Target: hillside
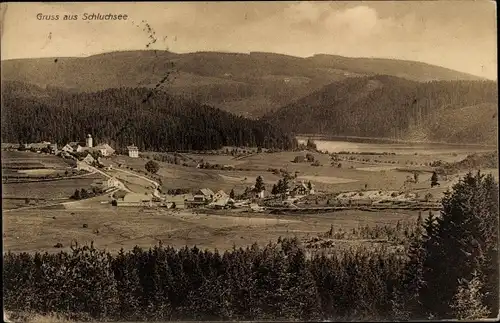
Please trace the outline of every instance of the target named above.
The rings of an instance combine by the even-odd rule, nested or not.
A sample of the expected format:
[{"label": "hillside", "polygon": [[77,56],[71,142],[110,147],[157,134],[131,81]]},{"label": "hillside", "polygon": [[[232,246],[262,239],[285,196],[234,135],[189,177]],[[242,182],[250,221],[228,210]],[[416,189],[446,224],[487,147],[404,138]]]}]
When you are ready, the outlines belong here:
[{"label": "hillside", "polygon": [[[310,94],[333,82],[353,77],[381,74],[392,75],[416,81],[467,79],[474,80],[481,78],[467,74],[423,63],[388,59],[352,58],[330,55],[317,55],[307,58],[302,58],[278,54],[253,52],[249,54],[233,53],[205,52],[178,54],[166,51],[127,51],[101,54],[83,58],[47,58],[8,60],[2,62],[2,79],[8,81],[17,81],[36,84],[42,87],[51,86],[82,91],[99,91],[109,88],[132,87],[158,87],[174,95],[180,95],[192,100],[238,114],[253,117],[258,117]],[[160,82],[166,75],[170,75],[165,82]]]},{"label": "hillside", "polygon": [[313,133],[335,135],[371,137],[440,142],[461,143],[497,144],[497,118],[498,94],[496,81],[447,81],[417,82],[385,75],[380,76],[353,78],[332,83],[305,97],[283,107],[274,113],[270,113],[261,119],[297,133]]},{"label": "hillside", "polygon": [[212,107],[172,96],[162,91],[154,91],[144,88],[131,88],[109,89],[97,92],[73,93],[53,88],[45,90],[37,86],[18,82],[2,82],[2,142],[12,142],[16,143],[48,141],[60,144],[83,139],[87,133],[92,133],[98,142],[108,142],[119,149],[135,143],[141,150],[165,151],[170,150],[192,150],[218,149],[224,146],[257,146],[286,149],[296,147],[296,141],[290,136],[264,122],[246,119]]}]

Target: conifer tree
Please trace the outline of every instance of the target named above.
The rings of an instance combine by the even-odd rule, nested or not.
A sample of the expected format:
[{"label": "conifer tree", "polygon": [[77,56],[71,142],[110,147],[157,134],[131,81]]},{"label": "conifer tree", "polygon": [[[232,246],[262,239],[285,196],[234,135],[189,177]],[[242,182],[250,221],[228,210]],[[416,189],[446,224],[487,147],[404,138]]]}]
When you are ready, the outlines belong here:
[{"label": "conifer tree", "polygon": [[431,180],[431,188],[435,186],[439,185],[438,178],[438,176],[436,172],[435,171],[432,173]]},{"label": "conifer tree", "polygon": [[475,320],[487,318],[492,312],[482,303],[484,296],[482,295],[483,285],[479,273],[475,270],[472,275],[472,279],[469,281],[462,279],[461,280],[451,306],[455,313],[456,318],[460,320]]},{"label": "conifer tree", "polygon": [[484,303],[493,312],[498,312],[498,274],[493,278],[498,271],[497,247],[498,241],[498,188],[491,175],[485,176],[479,172],[475,175],[469,173],[453,187],[453,192],[447,192],[442,200],[443,208],[441,215],[435,222],[430,219],[426,219],[424,245],[426,256],[424,262],[424,271],[423,276],[425,284],[420,293],[420,299],[426,312],[440,318],[448,318],[454,315],[450,305],[457,290],[459,279],[471,280],[474,271],[483,272],[489,284],[483,287]]},{"label": "conifer tree", "polygon": [[260,192],[265,189],[264,183],[262,177],[260,176],[259,175],[256,179],[255,186],[255,190],[256,192]]}]

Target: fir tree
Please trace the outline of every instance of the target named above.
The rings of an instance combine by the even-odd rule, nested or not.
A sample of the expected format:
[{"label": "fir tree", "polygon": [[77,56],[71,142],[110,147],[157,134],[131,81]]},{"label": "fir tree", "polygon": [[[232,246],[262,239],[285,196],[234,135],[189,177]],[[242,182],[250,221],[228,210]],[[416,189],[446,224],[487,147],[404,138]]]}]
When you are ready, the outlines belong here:
[{"label": "fir tree", "polygon": [[256,179],[255,185],[254,187],[256,192],[260,192],[264,190],[265,188],[263,180],[261,176],[258,176]]},{"label": "fir tree", "polygon": [[459,278],[470,280],[475,270],[485,273],[485,278],[490,285],[484,287],[485,295],[484,304],[490,307],[490,311],[498,311],[498,278],[492,280],[491,276],[498,271],[497,247],[498,239],[498,188],[491,175],[486,177],[478,172],[475,176],[469,173],[453,187],[453,192],[447,192],[442,201],[443,207],[440,217],[435,222],[427,218],[425,229],[424,247],[426,253],[423,276],[425,284],[420,295],[421,302],[427,312],[440,318],[454,317],[450,305],[457,290]]},{"label": "fir tree", "polygon": [[436,186],[439,185],[438,178],[438,176],[436,172],[435,171],[432,173],[431,180],[431,188]]},{"label": "fir tree", "polygon": [[451,307],[454,310],[456,318],[460,320],[475,320],[487,318],[492,312],[482,303],[484,297],[482,294],[483,288],[483,284],[477,271],[474,271],[472,275],[472,279],[468,281],[464,279],[460,279],[460,284],[454,297]]}]

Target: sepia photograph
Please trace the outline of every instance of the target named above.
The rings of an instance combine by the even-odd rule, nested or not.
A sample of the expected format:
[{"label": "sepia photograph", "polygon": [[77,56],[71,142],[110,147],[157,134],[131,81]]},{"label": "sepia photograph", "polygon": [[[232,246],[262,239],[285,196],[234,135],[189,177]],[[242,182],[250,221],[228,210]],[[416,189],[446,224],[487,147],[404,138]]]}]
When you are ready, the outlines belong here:
[{"label": "sepia photograph", "polygon": [[290,322],[493,320],[499,319],[499,197],[497,39],[497,5],[494,0],[458,1],[340,1],[2,2],[1,7],[1,122],[3,321],[14,323],[135,322],[203,321]]}]

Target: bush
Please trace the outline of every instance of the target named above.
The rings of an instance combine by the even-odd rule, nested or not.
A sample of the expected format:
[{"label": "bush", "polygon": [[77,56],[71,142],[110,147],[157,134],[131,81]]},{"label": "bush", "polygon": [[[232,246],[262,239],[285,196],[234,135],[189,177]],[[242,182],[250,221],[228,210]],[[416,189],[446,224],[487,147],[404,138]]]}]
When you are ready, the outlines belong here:
[{"label": "bush", "polygon": [[154,174],[158,172],[160,167],[158,163],[152,160],[149,160],[145,165],[145,169],[149,172]]}]

